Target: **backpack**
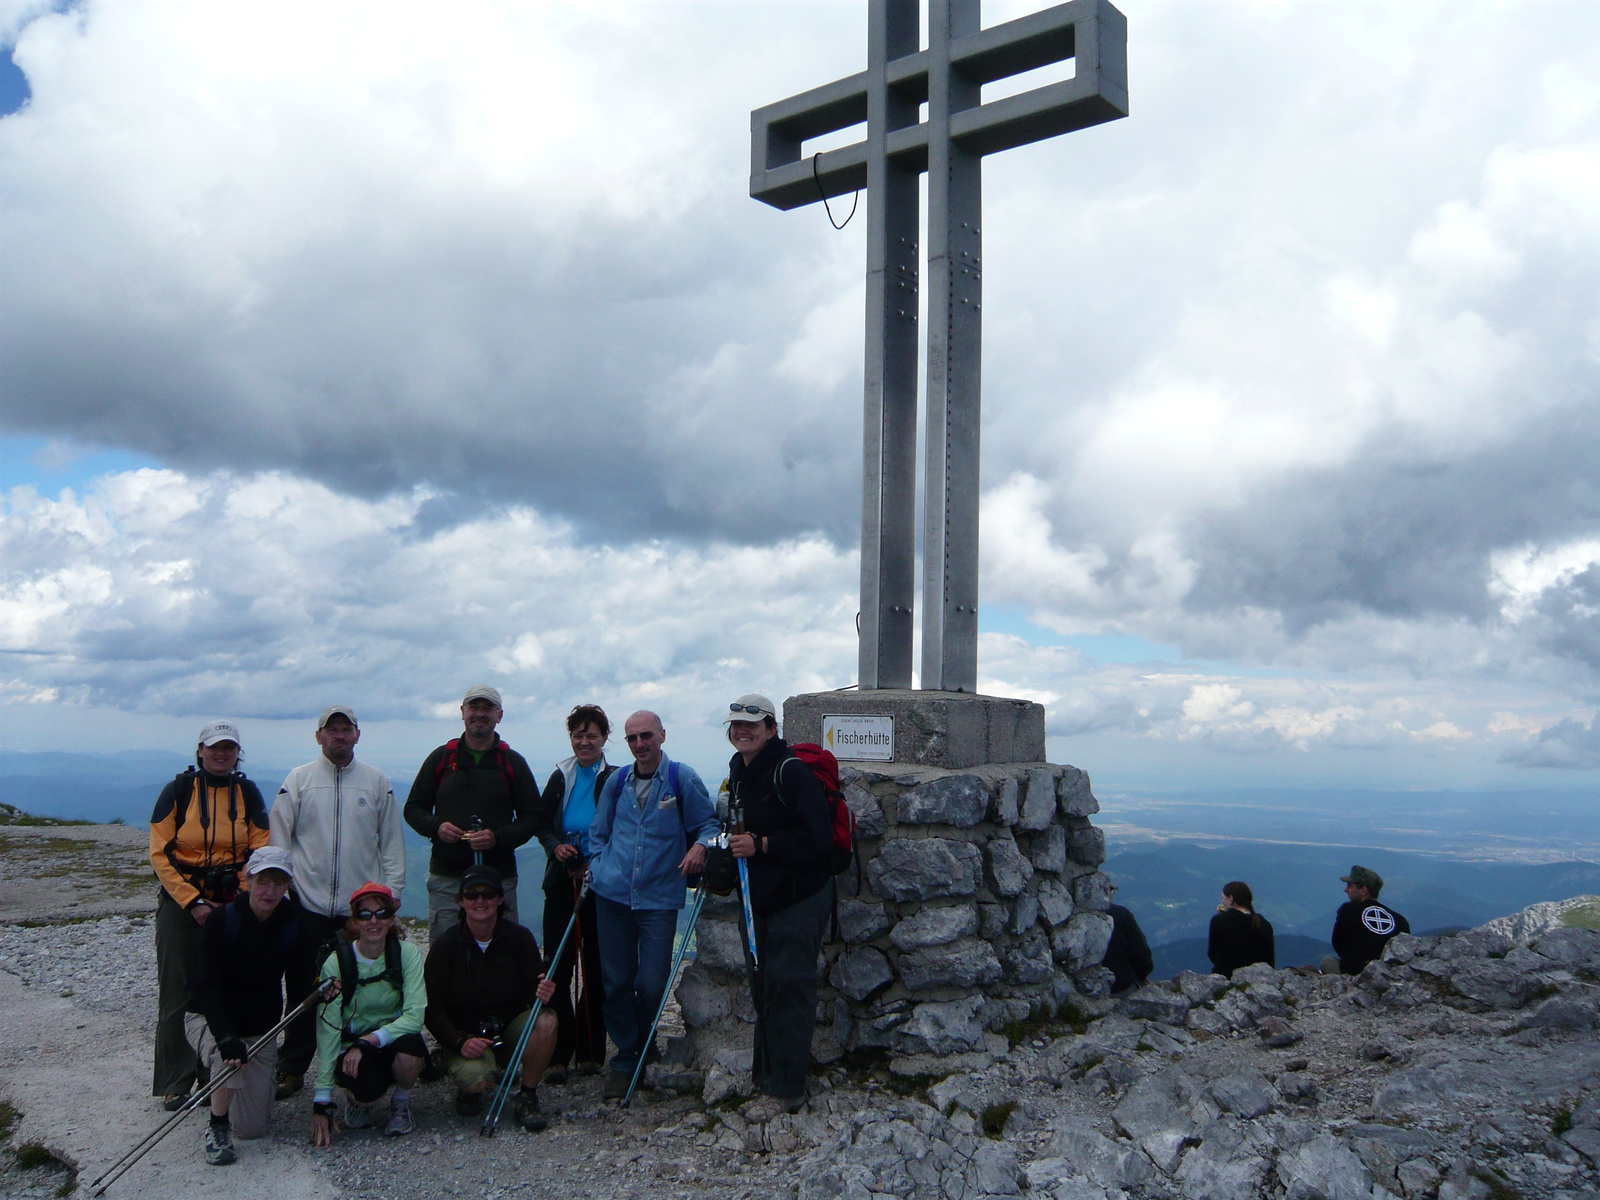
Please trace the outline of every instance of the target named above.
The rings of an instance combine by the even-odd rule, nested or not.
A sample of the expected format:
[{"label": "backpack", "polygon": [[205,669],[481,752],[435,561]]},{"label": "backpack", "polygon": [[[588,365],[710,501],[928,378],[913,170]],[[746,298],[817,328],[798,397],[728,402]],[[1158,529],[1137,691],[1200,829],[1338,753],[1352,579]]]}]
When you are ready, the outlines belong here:
[{"label": "backpack", "polygon": [[[831,838],[828,867],[830,874],[837,876],[847,870],[855,857],[856,843],[856,819],[842,795],[838,761],[832,753],[815,743],[798,743],[791,746],[792,756],[805,764],[813,773],[823,788],[826,798]],[[781,764],[774,776],[775,785],[781,777]]]},{"label": "backpack", "polygon": [[[446,743],[444,748],[446,752],[440,758],[436,767],[435,786],[446,773],[462,769],[459,750],[461,739],[453,738]],[[505,779],[511,792],[515,796],[516,786],[515,777],[509,755],[510,747],[501,739],[497,739],[492,751],[495,757],[498,768]]]},{"label": "backpack", "polygon": [[401,956],[399,937],[392,931],[385,944],[385,967],[381,974],[364,979],[360,977],[353,943],[340,938],[336,941],[335,952],[339,968],[340,984],[341,1021],[354,1002],[358,987],[386,981],[404,997],[404,973]]}]

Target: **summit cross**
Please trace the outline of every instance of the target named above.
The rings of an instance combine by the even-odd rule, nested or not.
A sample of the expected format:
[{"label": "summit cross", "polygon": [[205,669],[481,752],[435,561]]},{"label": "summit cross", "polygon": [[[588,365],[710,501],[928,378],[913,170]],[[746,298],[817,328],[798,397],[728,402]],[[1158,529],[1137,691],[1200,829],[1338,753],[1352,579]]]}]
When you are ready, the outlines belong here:
[{"label": "summit cross", "polygon": [[[981,378],[981,165],[983,156],[1127,116],[1126,19],[1108,0],[1076,0],[984,30],[978,0],[929,0],[929,47],[921,49],[920,0],[869,0],[867,70],[753,111],[750,195],[783,211],[865,188],[867,192],[867,277],[859,687],[910,688],[912,679],[918,359],[919,175],[929,173],[927,391],[922,688],[975,693],[977,689],[980,384]],[[1074,77],[984,104],[981,86],[1067,59],[1074,61]],[[866,122],[866,140],[803,158],[804,141]]]}]

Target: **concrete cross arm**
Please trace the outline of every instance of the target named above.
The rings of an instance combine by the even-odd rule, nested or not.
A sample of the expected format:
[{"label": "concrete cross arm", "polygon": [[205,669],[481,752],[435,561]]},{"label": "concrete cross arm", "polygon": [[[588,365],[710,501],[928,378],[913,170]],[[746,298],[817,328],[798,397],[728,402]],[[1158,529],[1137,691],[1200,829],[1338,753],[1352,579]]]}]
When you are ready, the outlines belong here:
[{"label": "concrete cross arm", "polygon": [[[990,83],[1057,62],[1075,60],[1075,78],[950,113],[950,139],[973,154],[986,155],[1124,117],[1129,112],[1126,57],[1126,17],[1107,0],[1074,0],[951,41],[951,69],[972,84]],[[868,115],[868,72],[861,72],[753,111],[750,196],[785,211],[866,187],[868,148],[866,140],[818,155],[816,161],[801,158],[805,140],[866,122]],[[930,51],[923,50],[890,60],[885,67],[889,88],[918,106],[928,99]],[[886,131],[886,153],[899,167],[920,172],[928,168],[928,124],[913,122]]]}]

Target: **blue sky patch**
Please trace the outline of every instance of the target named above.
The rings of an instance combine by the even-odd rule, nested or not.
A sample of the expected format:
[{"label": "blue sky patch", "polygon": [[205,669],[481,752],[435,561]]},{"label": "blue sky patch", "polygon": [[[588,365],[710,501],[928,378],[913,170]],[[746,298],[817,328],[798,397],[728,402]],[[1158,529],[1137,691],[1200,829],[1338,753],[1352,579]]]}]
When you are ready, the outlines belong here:
[{"label": "blue sky patch", "polygon": [[1177,662],[1183,658],[1178,647],[1159,644],[1135,635],[1114,634],[1104,635],[1065,635],[1036,624],[1029,620],[1022,609],[1007,605],[991,604],[980,608],[979,632],[1002,633],[1022,638],[1034,646],[1072,646],[1094,661],[1104,663],[1132,663]]},{"label": "blue sky patch", "polygon": [[7,46],[0,50],[0,118],[19,111],[31,97],[31,90],[25,75],[13,60],[13,47]]},{"label": "blue sky patch", "polygon": [[88,446],[69,440],[33,436],[0,434],[0,494],[21,485],[31,485],[43,495],[57,496],[63,488],[71,488],[81,496],[95,479],[107,474],[161,465],[150,458],[127,451]]}]

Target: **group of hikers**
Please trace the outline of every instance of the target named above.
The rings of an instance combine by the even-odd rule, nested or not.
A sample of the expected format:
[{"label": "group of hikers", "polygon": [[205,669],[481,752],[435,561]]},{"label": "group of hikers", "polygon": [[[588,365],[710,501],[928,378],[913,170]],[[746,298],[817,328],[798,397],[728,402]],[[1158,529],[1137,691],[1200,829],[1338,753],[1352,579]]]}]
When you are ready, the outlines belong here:
[{"label": "group of hikers", "polygon": [[[1398,934],[1411,932],[1408,919],[1378,900],[1384,881],[1376,871],[1354,864],[1349,875],[1340,877],[1347,899],[1337,912],[1331,938],[1335,954],[1324,958],[1319,965],[1324,974],[1358,975],[1372,961],[1381,957],[1389,940]],[[1259,963],[1277,967],[1273,924],[1256,912],[1252,890],[1246,882],[1234,880],[1224,884],[1216,913],[1210,918],[1207,952],[1214,973],[1230,978],[1238,969]],[[1133,914],[1124,906],[1112,904],[1113,931],[1103,964],[1113,973],[1112,994],[1127,992],[1146,983],[1154,967],[1152,951]]]},{"label": "group of hikers", "polygon": [[[300,1093],[314,1058],[311,1142],[327,1147],[341,1129],[377,1126],[376,1104],[388,1094],[387,1134],[401,1137],[413,1130],[412,1090],[425,1075],[454,1081],[456,1113],[471,1117],[521,1052],[513,1119],[531,1133],[547,1128],[536,1089],[604,1069],[603,1098],[623,1099],[656,1053],[653,1037],[672,967],[679,913],[713,852],[744,895],[742,929],[755,1017],[753,1072],[759,1120],[802,1107],[817,1000],[816,964],[828,912],[833,838],[824,784],[779,736],[770,699],[750,693],[731,702],[723,722],[733,751],[721,813],[695,769],[666,755],[666,730],[655,712],[637,711],[623,725],[631,760],[618,768],[605,757],[611,722],[598,705],[578,705],[565,720],[572,750],[540,789],[526,760],[498,736],[503,700],[494,687],[468,689],[461,703],[462,733],[427,755],[401,809],[383,772],[354,758],[361,732],[353,709],[334,704],[316,720],[317,758],[288,774],[269,812],[257,786],[239,770],[243,742],[237,725],[218,720],[200,730],[194,765],[164,787],[151,820],[150,857],[161,883],[155,926],[159,994],[153,1089],[170,1112],[194,1104],[214,1076],[204,1153],[214,1166],[237,1161],[233,1141],[263,1136],[273,1102]],[[397,922],[406,876],[402,820],[433,843],[428,871],[428,950],[425,958]],[[536,838],[545,850],[543,946],[517,920],[517,848]],[[268,1035],[285,1021],[285,992],[291,1009],[280,1050]]]},{"label": "group of hikers", "polygon": [[[536,1089],[607,1070],[601,1096],[624,1100],[656,1053],[654,1034],[674,964],[674,941],[688,889],[717,854],[717,869],[737,878],[754,1024],[755,1121],[802,1108],[817,1006],[817,969],[837,855],[831,797],[811,765],[780,738],[773,702],[753,693],[732,701],[723,720],[732,752],[725,799],[715,805],[699,774],[665,754],[666,730],[655,712],[637,711],[623,725],[631,760],[618,768],[605,757],[612,724],[598,705],[577,705],[565,720],[572,751],[540,789],[526,760],[499,737],[501,693],[485,684],[467,690],[460,707],[463,732],[426,756],[401,810],[385,773],[354,758],[361,729],[350,706],[332,705],[315,722],[320,755],[286,777],[269,811],[256,785],[239,770],[243,743],[237,725],[218,720],[200,730],[195,764],[164,787],[151,818],[150,857],[161,883],[155,927],[159,993],[153,1088],[170,1112],[198,1106],[213,1077],[204,1153],[212,1165],[237,1161],[233,1141],[264,1135],[273,1102],[299,1094],[314,1059],[311,1143],[327,1147],[339,1131],[379,1125],[374,1107],[388,1095],[387,1134],[400,1137],[413,1131],[412,1090],[423,1077],[452,1079],[458,1115],[477,1116],[490,1089],[502,1104],[516,1085],[513,1119],[531,1133],[548,1127]],[[1336,970],[1357,974],[1407,922],[1377,901],[1383,880],[1357,865],[1335,925]],[[1210,960],[1221,975],[1275,958],[1272,924],[1256,913],[1250,887],[1230,881],[1210,927]],[[407,872],[401,820],[430,839],[427,958],[397,923]],[[1113,933],[1105,958],[1116,993],[1145,983],[1154,967],[1148,943],[1130,911],[1112,903]],[[542,945],[518,920],[518,848],[536,838],[544,850]]]}]

